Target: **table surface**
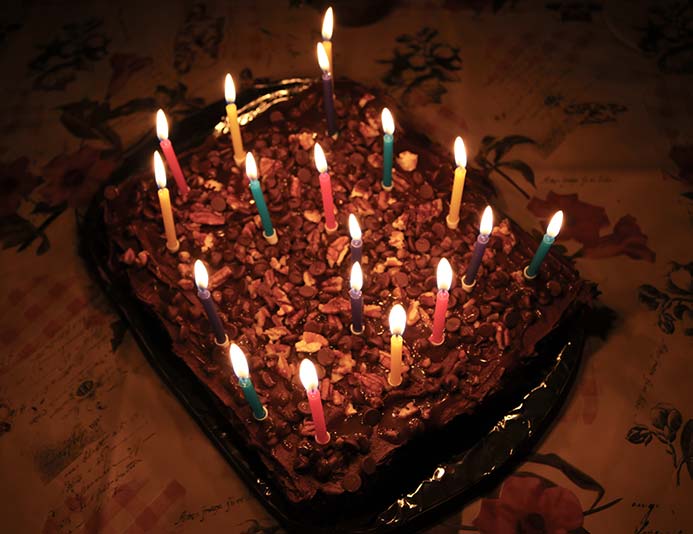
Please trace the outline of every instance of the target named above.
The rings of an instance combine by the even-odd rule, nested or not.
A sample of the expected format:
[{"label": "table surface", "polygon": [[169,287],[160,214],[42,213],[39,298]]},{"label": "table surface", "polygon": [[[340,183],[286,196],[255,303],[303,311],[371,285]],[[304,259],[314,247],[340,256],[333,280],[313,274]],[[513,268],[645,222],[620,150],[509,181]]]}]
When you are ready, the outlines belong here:
[{"label": "table surface", "polygon": [[[568,218],[557,242],[585,277],[599,283],[601,312],[592,326],[578,380],[564,410],[535,453],[495,490],[431,527],[430,533],[596,532],[693,533],[693,323],[693,9],[690,2],[451,0],[368,2],[338,2],[334,43],[336,73],[389,90],[419,127],[450,148],[456,134],[464,137],[471,165],[489,177],[499,189],[494,203],[529,229],[542,231],[549,214],[561,207]],[[0,303],[0,512],[6,533],[276,533],[281,531],[149,367],[127,328],[89,278],[77,251],[77,223],[92,195],[124,156],[151,141],[155,110],[161,105],[174,121],[222,97],[224,73],[231,70],[242,87],[257,79],[318,74],[315,54],[324,3],[283,0],[272,2],[75,2],[42,0],[30,3],[8,2],[0,10],[1,111],[0,116]]]}]

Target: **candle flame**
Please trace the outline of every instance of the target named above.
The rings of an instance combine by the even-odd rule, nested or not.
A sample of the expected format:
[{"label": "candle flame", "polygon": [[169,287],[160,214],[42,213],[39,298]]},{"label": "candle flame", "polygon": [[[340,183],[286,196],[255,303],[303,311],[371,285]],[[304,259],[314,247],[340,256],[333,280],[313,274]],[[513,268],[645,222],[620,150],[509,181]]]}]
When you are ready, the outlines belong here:
[{"label": "candle flame", "polygon": [[159,189],[166,188],[167,183],[166,172],[163,161],[159,152],[155,150],[153,158],[155,180]]},{"label": "candle flame", "polygon": [[391,310],[389,317],[389,321],[390,329],[392,335],[399,335],[401,336],[404,332],[406,324],[406,314],[405,310],[401,304],[395,304]]},{"label": "candle flame", "polygon": [[552,237],[556,237],[561,230],[561,226],[563,226],[563,211],[559,210],[551,216],[551,222],[549,222],[549,226],[546,230],[546,234]]},{"label": "candle flame", "polygon": [[246,153],[246,173],[247,177],[251,180],[256,180],[258,175],[256,162],[254,157],[250,151]]},{"label": "candle flame", "polygon": [[322,148],[319,143],[315,143],[315,147],[313,149],[313,156],[315,160],[315,166],[318,170],[319,173],[327,172],[327,161],[325,158],[325,152],[323,152]]},{"label": "candle flame", "polygon": [[329,72],[330,65],[329,64],[329,60],[322,41],[317,44],[317,52],[318,62],[321,69],[324,73]]},{"label": "candle flame", "polygon": [[480,233],[484,235],[488,235],[492,232],[493,226],[493,213],[491,207],[487,206],[484,211],[481,219],[480,228]]},{"label": "candle flame", "polygon": [[332,38],[334,23],[333,9],[330,5],[326,11],[323,19],[322,30],[322,39],[329,42]]},{"label": "candle flame", "polygon": [[383,129],[385,133],[391,135],[394,133],[395,127],[394,120],[392,115],[388,108],[383,108],[381,116],[381,120]]},{"label": "candle flame", "polygon": [[225,79],[225,99],[228,104],[235,103],[236,97],[236,91],[234,82],[232,76],[227,72]]},{"label": "candle flame", "polygon": [[363,278],[362,269],[359,262],[355,262],[352,266],[351,272],[350,279],[351,288],[356,291],[361,291],[363,284]]},{"label": "candle flame", "polygon": [[465,146],[462,139],[459,135],[455,140],[454,145],[454,153],[456,165],[459,167],[466,167],[467,161],[467,156]]},{"label": "candle flame", "polygon": [[449,290],[452,282],[453,277],[453,273],[452,268],[449,262],[446,258],[442,258],[439,262],[437,268],[437,284],[439,290]]},{"label": "candle flame", "polygon": [[358,221],[353,213],[349,215],[348,222],[349,230],[352,240],[362,240],[362,232]]},{"label": "candle flame", "polygon": [[231,343],[229,351],[230,358],[233,370],[238,378],[249,378],[249,369],[247,359],[242,349],[236,343]]},{"label": "candle flame", "polygon": [[168,124],[166,116],[162,109],[158,109],[156,116],[156,124],[157,136],[160,141],[168,139],[169,133]]},{"label": "candle flame", "polygon": [[194,264],[194,273],[195,283],[199,291],[206,290],[208,286],[208,273],[202,261],[198,259]]},{"label": "candle flame", "polygon": [[302,384],[307,391],[315,391],[318,387],[318,374],[312,361],[306,358],[301,361],[299,369],[299,376]]}]

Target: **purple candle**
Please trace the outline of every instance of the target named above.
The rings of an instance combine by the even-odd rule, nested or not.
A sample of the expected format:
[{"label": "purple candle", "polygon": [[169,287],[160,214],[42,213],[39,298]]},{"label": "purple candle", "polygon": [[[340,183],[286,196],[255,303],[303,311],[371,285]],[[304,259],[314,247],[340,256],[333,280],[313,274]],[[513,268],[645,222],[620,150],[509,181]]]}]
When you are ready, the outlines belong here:
[{"label": "purple candle", "polygon": [[493,227],[493,214],[490,206],[486,206],[480,224],[480,232],[477,239],[471,260],[462,281],[462,286],[465,291],[470,292],[476,283],[476,278],[477,272],[482,260],[484,252],[489,240],[489,236]]},{"label": "purple candle", "polygon": [[352,320],[351,331],[355,334],[359,334],[363,332],[363,301],[362,292],[363,278],[361,266],[358,262],[352,264],[350,284],[351,288],[349,292],[351,302]]},{"label": "purple candle", "polygon": [[218,345],[224,345],[227,341],[227,337],[213,301],[209,290],[207,289],[208,285],[208,273],[202,261],[196,260],[194,266],[194,272],[195,280],[198,290],[197,294],[200,301],[203,306],[208,317]]},{"label": "purple candle", "polygon": [[354,214],[350,214],[348,220],[349,229],[351,238],[350,249],[352,263],[361,262],[362,258],[362,251],[363,245],[361,229]]},{"label": "purple candle", "polygon": [[317,44],[317,52],[319,65],[322,71],[322,78],[324,97],[324,104],[328,127],[328,134],[331,136],[337,133],[336,118],[334,103],[334,98],[332,81],[330,71],[330,66],[328,57],[322,42]]}]

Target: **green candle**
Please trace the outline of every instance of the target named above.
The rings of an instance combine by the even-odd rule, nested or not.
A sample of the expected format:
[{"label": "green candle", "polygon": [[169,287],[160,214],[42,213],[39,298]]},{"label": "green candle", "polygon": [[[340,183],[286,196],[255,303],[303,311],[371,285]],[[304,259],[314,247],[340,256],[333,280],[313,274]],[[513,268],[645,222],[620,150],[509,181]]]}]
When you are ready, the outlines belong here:
[{"label": "green candle", "polygon": [[560,230],[563,219],[563,211],[558,211],[553,216],[549,224],[546,232],[529,266],[524,269],[524,274],[527,279],[532,279],[536,278],[540,267],[543,261]]},{"label": "green candle", "polygon": [[249,180],[251,193],[254,199],[261,218],[265,239],[271,244],[277,244],[277,236],[272,224],[269,213],[259,181],[257,178],[257,168],[253,154],[249,151],[246,155],[246,174]]},{"label": "green candle", "polygon": [[392,189],[393,145],[394,140],[393,135],[395,127],[393,118],[390,112],[387,108],[384,108],[382,112],[381,119],[384,132],[383,141],[383,171],[382,188],[388,191]]},{"label": "green candle", "polygon": [[252,410],[254,418],[259,421],[264,420],[268,414],[266,409],[262,404],[249,376],[249,370],[247,360],[243,352],[238,345],[232,343],[229,350],[231,362],[234,372],[238,378],[240,386],[246,399]]}]

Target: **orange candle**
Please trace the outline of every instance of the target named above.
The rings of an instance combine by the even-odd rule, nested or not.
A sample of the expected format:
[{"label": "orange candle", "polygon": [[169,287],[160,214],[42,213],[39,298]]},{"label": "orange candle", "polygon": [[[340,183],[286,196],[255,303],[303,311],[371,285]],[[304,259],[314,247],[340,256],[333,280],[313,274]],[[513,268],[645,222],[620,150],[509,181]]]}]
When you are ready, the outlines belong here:
[{"label": "orange candle", "polygon": [[154,172],[157,185],[159,189],[158,194],[162,215],[166,239],[166,245],[168,250],[173,253],[179,250],[179,242],[176,235],[175,228],[169,192],[166,186],[166,173],[162,158],[158,151],[154,151]]}]

